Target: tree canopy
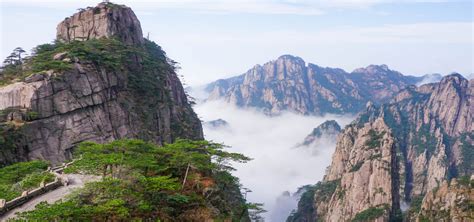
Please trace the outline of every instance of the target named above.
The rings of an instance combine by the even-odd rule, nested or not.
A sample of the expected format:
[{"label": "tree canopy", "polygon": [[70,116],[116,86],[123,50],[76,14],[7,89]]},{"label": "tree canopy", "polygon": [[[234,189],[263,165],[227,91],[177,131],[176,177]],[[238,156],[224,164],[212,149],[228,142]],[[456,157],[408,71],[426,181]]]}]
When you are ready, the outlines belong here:
[{"label": "tree canopy", "polygon": [[[86,184],[84,188],[68,199],[52,204],[39,204],[34,211],[22,213],[17,220],[46,221],[113,221],[148,220],[181,221],[201,215],[209,214],[212,218],[231,219],[240,221],[241,217],[246,217],[248,207],[240,193],[238,179],[230,174],[232,168],[229,162],[247,162],[249,158],[241,154],[224,151],[225,146],[207,141],[178,140],[174,143],[161,146],[139,140],[119,140],[104,144],[100,144],[89,142],[85,142],[79,145],[74,153],[76,161],[68,167],[66,173],[82,173],[100,175],[103,180]],[[218,209],[219,215],[212,212],[213,208]],[[233,193],[232,197],[226,195]]]}]

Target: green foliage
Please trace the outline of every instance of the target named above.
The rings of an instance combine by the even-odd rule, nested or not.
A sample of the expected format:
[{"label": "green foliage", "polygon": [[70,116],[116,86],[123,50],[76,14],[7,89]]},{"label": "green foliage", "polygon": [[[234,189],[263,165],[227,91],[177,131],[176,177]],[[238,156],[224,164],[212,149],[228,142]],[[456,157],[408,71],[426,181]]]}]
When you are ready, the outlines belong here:
[{"label": "green foliage", "polygon": [[[318,182],[316,185],[309,185],[299,188],[306,190],[302,194],[298,203],[298,210],[292,212],[290,216],[287,218],[287,222],[306,221],[310,219],[305,217],[309,215],[314,215],[316,209],[314,209],[314,202],[320,202],[329,201],[332,196],[337,188],[340,184],[340,178],[339,180],[327,181]],[[339,198],[340,196],[345,195],[345,191],[341,191],[337,194]]]},{"label": "green foliage", "polygon": [[11,82],[16,79],[20,79],[24,76],[22,68],[22,64],[11,64],[9,65],[5,65],[0,73],[0,86],[9,84]]},{"label": "green foliage", "polygon": [[381,216],[385,213],[385,209],[384,208],[376,207],[371,207],[367,209],[356,214],[354,218],[353,217],[352,222],[363,222],[372,220],[377,218]]},{"label": "green foliage", "polygon": [[[24,135],[22,133],[20,129],[14,125],[7,123],[3,124],[0,124],[0,153],[4,153],[4,155],[9,156],[10,153],[14,153],[17,148],[17,142],[22,139]],[[7,159],[5,159],[3,164],[9,163],[11,160],[13,163],[13,160]]]},{"label": "green foliage", "polygon": [[19,79],[21,80],[35,73],[51,70],[58,72],[63,72],[72,69],[73,65],[70,61],[60,60],[56,60],[52,57],[60,53],[65,53],[67,58],[72,59],[78,58],[79,60],[88,61],[110,70],[120,70],[126,62],[127,58],[134,53],[138,53],[141,49],[128,46],[117,40],[112,38],[102,38],[100,39],[93,39],[86,41],[74,41],[66,43],[61,42],[57,42],[39,45],[33,49],[33,56],[24,63],[5,66],[1,74],[0,84],[9,84],[15,79]]},{"label": "green foliage", "polygon": [[13,184],[23,179],[26,175],[37,172],[41,172],[47,169],[48,165],[46,162],[42,161],[31,161],[29,162],[23,162],[0,168],[0,184]]},{"label": "green foliage", "polygon": [[30,121],[33,120],[37,119],[39,117],[39,113],[34,111],[27,111],[26,115],[26,119]]},{"label": "green foliage", "polygon": [[417,196],[413,197],[410,204],[409,213],[411,215],[415,215],[419,213],[420,212],[422,203],[424,196]]},{"label": "green foliage", "polygon": [[263,208],[263,204],[261,203],[247,203],[246,205],[248,210],[249,210],[250,219],[253,221],[264,221],[264,219],[261,214],[268,212]]},{"label": "green foliage", "polygon": [[460,139],[462,144],[461,146],[462,162],[460,165],[460,171],[465,175],[470,175],[474,173],[474,133],[466,133],[462,135],[461,135]]},{"label": "green foliage", "polygon": [[458,184],[463,185],[461,186],[472,187],[470,188],[474,187],[474,180],[472,180],[471,181],[470,176],[465,175],[467,176],[462,176],[457,179]]},{"label": "green foliage", "polygon": [[[226,152],[223,145],[204,141],[179,140],[172,144],[167,144],[161,147],[139,140],[118,140],[105,144],[98,144],[90,142],[81,143],[73,153],[78,159],[67,168],[67,172],[78,172],[102,175],[103,179],[97,182],[89,183],[80,191],[67,200],[53,204],[44,204],[32,211],[21,214],[19,220],[44,221],[53,221],[57,219],[69,221],[131,221],[138,220],[155,221],[160,220],[175,221],[189,210],[207,206],[212,203],[223,215],[228,209],[233,210],[226,202],[219,202],[219,205],[214,204],[213,199],[222,199],[221,194],[229,192],[224,186],[237,186],[238,180],[227,172],[233,169],[228,165],[229,161],[245,162],[250,159],[240,154]],[[217,184],[212,187],[215,195],[205,194],[200,179],[204,176]],[[235,220],[240,212],[229,213]],[[67,213],[62,210],[68,207],[72,208]],[[186,178],[186,172],[189,165],[190,169]]]},{"label": "green foliage", "polygon": [[372,129],[370,129],[368,134],[370,138],[365,143],[366,146],[370,149],[376,148],[381,146],[381,140],[382,138],[385,134],[385,132],[383,132],[379,133]]},{"label": "green foliage", "polygon": [[50,182],[54,180],[54,176],[50,173],[45,171],[48,166],[47,162],[41,161],[31,161],[29,162],[23,162],[0,168],[0,199],[10,200],[20,195],[22,191],[28,190],[34,188],[39,187],[41,182]]},{"label": "green foliage", "polygon": [[361,161],[359,162],[358,162],[353,166],[352,167],[349,171],[349,172],[353,172],[357,171],[361,168],[364,163],[365,162]]},{"label": "green foliage", "polygon": [[415,136],[412,140],[412,144],[414,144],[414,147],[417,154],[420,154],[426,151],[427,151],[428,155],[430,155],[435,151],[437,143],[437,140],[434,134],[430,133],[430,126],[425,124],[423,124],[418,131],[414,134]]}]

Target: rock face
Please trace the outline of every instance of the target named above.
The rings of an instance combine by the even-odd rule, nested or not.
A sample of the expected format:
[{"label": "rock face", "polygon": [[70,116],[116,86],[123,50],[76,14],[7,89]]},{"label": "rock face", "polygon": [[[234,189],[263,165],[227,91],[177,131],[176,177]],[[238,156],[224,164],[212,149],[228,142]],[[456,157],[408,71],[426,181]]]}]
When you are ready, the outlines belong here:
[{"label": "rock face", "polygon": [[[23,82],[19,82],[0,88],[0,106],[3,115],[0,132],[1,138],[0,165],[18,161],[33,159],[45,159],[57,164],[68,158],[71,150],[78,143],[88,140],[102,143],[121,138],[140,138],[158,143],[171,142],[177,138],[202,139],[203,135],[200,121],[188,102],[185,92],[174,70],[163,51],[155,44],[143,39],[139,22],[130,8],[103,3],[95,7],[79,12],[59,24],[58,29],[58,37],[65,41],[78,40],[90,40],[95,38],[116,36],[124,45],[133,44],[138,53],[130,55],[122,62],[111,67],[92,59],[86,59],[65,53],[51,56],[50,60],[60,60],[69,62],[70,68],[65,71],[57,71],[51,70],[32,75]],[[104,44],[113,40],[104,39]],[[111,50],[110,54],[119,53]],[[144,62],[149,61],[153,66]]]},{"label": "rock face", "polygon": [[439,188],[428,192],[421,205],[419,214],[414,216],[421,221],[444,221],[442,222],[455,221],[465,222],[474,220],[474,212],[471,205],[474,204],[474,194],[473,190],[474,180],[469,181],[467,178],[463,178],[464,181],[459,181],[454,178],[450,183],[444,181]]},{"label": "rock face", "polygon": [[348,73],[341,69],[322,67],[309,63],[308,65],[300,58],[289,55],[285,55],[263,65],[257,65],[242,75],[227,79],[219,80],[206,86],[206,91],[210,93],[209,99],[223,99],[230,103],[245,107],[247,106],[261,108],[269,114],[277,114],[284,110],[304,114],[347,113],[356,113],[362,110],[368,101],[378,103],[387,101],[398,91],[423,79],[422,77],[405,76],[398,72],[391,70],[385,65],[371,65],[365,68],[361,68]]},{"label": "rock face", "polygon": [[143,44],[144,42],[142,31],[139,20],[131,9],[125,6],[108,3],[101,3],[97,6],[92,8],[82,9],[77,13],[67,18],[57,26],[57,39],[62,41],[69,42],[74,40],[83,41],[95,38],[108,38],[115,37],[127,44]]},{"label": "rock face", "polygon": [[[445,181],[449,181],[453,178],[470,177],[474,172],[473,162],[474,142],[473,106],[474,80],[468,81],[457,73],[442,78],[441,82],[429,84],[418,87],[409,87],[396,95],[390,103],[377,107],[369,103],[365,111],[351,124],[345,128],[339,137],[331,165],[328,169],[323,183],[337,183],[336,187],[324,200],[315,192],[312,206],[313,214],[308,216],[311,220],[320,219],[326,221],[368,220],[383,221],[402,219],[401,204],[417,199],[422,200],[423,204],[427,204],[434,199],[427,194],[440,187]],[[423,214],[414,209],[409,209],[411,217]]]},{"label": "rock face", "polygon": [[314,128],[312,132],[304,139],[303,143],[302,143],[297,146],[307,146],[315,143],[319,143],[319,140],[324,139],[329,141],[333,141],[335,142],[337,135],[341,132],[341,128],[338,123],[334,120],[328,120],[323,123],[318,126],[318,127]]}]

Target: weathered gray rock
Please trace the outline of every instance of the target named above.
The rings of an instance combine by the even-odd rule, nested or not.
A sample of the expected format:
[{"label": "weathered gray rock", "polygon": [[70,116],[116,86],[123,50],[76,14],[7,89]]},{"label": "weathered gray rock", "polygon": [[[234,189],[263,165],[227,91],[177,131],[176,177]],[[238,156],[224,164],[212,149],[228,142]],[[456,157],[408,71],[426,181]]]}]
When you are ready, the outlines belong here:
[{"label": "weathered gray rock", "polygon": [[[188,102],[185,92],[172,66],[167,63],[166,56],[155,58],[161,66],[148,68],[138,61],[144,60],[138,53],[118,67],[112,68],[101,65],[95,61],[74,58],[71,63],[72,68],[66,71],[55,73],[47,72],[31,76],[26,82],[18,82],[0,88],[0,109],[13,113],[17,107],[26,110],[19,116],[15,116],[14,128],[8,115],[0,125],[3,146],[0,152],[0,165],[22,160],[35,159],[49,160],[54,164],[59,163],[70,157],[71,151],[78,143],[85,141],[106,142],[122,138],[137,138],[155,142],[159,144],[172,142],[177,138],[202,139],[203,135],[200,121]],[[130,8],[102,3],[99,6],[82,11],[63,21],[58,27],[58,37],[66,41],[115,36],[127,44],[133,44],[136,49],[146,53],[147,48],[140,46],[144,41],[141,35],[141,29],[138,21]],[[143,92],[142,85],[131,85],[130,79],[139,80],[147,73],[151,73],[146,81],[148,87],[154,94]],[[62,60],[66,54],[59,54],[54,57]],[[72,31],[72,26],[76,26],[76,32]]]},{"label": "weathered gray rock", "polygon": [[69,42],[74,40],[83,41],[95,38],[106,38],[115,37],[127,44],[143,44],[144,41],[142,31],[139,20],[131,9],[123,5],[119,5],[110,3],[101,3],[95,7],[89,7],[86,9],[82,9],[77,13],[67,18],[57,26],[57,39],[62,41]]}]

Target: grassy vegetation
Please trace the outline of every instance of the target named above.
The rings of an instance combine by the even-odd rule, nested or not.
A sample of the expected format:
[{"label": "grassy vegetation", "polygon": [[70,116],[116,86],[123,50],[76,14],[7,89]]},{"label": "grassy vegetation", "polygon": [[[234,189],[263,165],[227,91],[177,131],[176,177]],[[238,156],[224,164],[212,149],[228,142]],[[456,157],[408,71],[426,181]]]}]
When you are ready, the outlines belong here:
[{"label": "grassy vegetation", "polygon": [[380,147],[382,142],[381,140],[382,138],[385,134],[385,132],[381,132],[379,133],[372,129],[370,129],[368,133],[369,136],[369,140],[366,141],[365,144],[369,149],[371,149],[375,148]]},{"label": "grassy vegetation", "polygon": [[352,222],[363,222],[373,220],[381,216],[385,213],[386,209],[382,207],[371,207],[367,209],[356,214],[354,218],[353,217]]},{"label": "grassy vegetation", "polygon": [[0,168],[0,199],[10,200],[20,195],[22,191],[23,191],[35,188],[39,186],[41,182],[50,182],[54,180],[54,175],[45,171],[49,165],[43,161],[31,161],[27,162],[18,163],[8,166]]},{"label": "grassy vegetation", "polygon": [[83,157],[67,168],[67,172],[77,172],[100,175],[104,178],[98,182],[89,183],[79,192],[67,200],[53,204],[40,204],[34,211],[23,213],[18,220],[41,221],[188,221],[196,210],[207,211],[211,205],[218,209],[219,215],[214,215],[216,218],[238,220],[248,215],[247,211],[251,206],[246,204],[241,196],[226,196],[235,191],[240,195],[238,180],[230,174],[232,167],[228,165],[229,161],[245,162],[250,159],[242,155],[224,151],[222,145],[205,141],[199,141],[179,140],[175,143],[159,147],[153,144],[137,140],[120,140],[105,144],[99,144],[88,142],[80,144],[75,154]]}]

